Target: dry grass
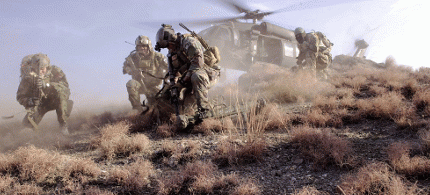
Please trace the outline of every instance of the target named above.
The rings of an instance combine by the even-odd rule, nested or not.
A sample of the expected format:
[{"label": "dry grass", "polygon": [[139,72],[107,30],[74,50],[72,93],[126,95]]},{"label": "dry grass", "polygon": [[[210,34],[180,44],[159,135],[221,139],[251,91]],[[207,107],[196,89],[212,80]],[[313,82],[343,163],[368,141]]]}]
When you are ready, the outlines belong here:
[{"label": "dry grass", "polygon": [[151,178],[155,178],[155,171],[151,161],[139,159],[134,162],[130,164],[123,167],[118,166],[112,169],[107,180],[110,183],[115,183],[121,186],[123,191],[129,193],[133,192],[134,193],[142,193],[148,186],[151,182]]},{"label": "dry grass", "polygon": [[175,135],[176,133],[176,128],[172,125],[168,124],[164,124],[159,126],[158,126],[156,130],[156,134],[163,138],[171,137]]},{"label": "dry grass", "polygon": [[256,183],[256,182],[252,180],[248,180],[236,187],[232,194],[235,195],[256,195],[261,194],[261,192],[260,188]]},{"label": "dry grass", "polygon": [[144,134],[140,134],[130,135],[129,131],[130,125],[124,121],[114,124],[108,125],[104,127],[100,130],[100,135],[92,141],[92,145],[97,148],[98,148],[102,156],[107,158],[111,159],[115,157],[128,156],[136,152],[150,153],[150,141],[148,137]]},{"label": "dry grass", "polygon": [[391,171],[388,165],[384,163],[373,163],[360,168],[357,173],[348,175],[343,178],[341,183],[338,187],[339,193],[348,194],[364,195],[369,194],[394,195],[412,195],[423,194],[421,190],[416,186],[409,183],[405,182],[405,180]]},{"label": "dry grass", "polygon": [[198,158],[202,153],[201,152],[202,146],[200,142],[196,141],[188,141],[175,144],[174,142],[170,141],[164,141],[161,146],[161,150],[153,155],[153,161],[159,161],[166,165],[173,166],[175,166],[179,164],[186,164],[187,162],[191,162]]},{"label": "dry grass", "polygon": [[267,144],[264,137],[251,136],[247,136],[245,141],[238,139],[226,138],[228,139],[221,140],[218,144],[213,158],[215,162],[221,166],[240,164],[255,162],[261,159],[267,147]]},{"label": "dry grass", "polygon": [[418,113],[419,113],[423,116],[430,116],[430,91],[427,87],[427,89],[420,90],[416,92],[413,98],[413,104],[414,104],[416,108]]},{"label": "dry grass", "polygon": [[159,194],[223,194],[227,195],[234,194],[259,194],[260,190],[254,181],[241,179],[235,174],[224,175],[219,172],[214,164],[209,161],[197,161],[192,163],[188,163],[177,171],[170,172],[160,178],[159,183]]},{"label": "dry grass", "polygon": [[221,132],[223,129],[223,125],[222,121],[216,119],[210,118],[204,120],[202,120],[204,121],[200,124],[194,127],[192,131],[194,133],[201,133],[205,135],[209,135],[214,133],[215,132]]},{"label": "dry grass", "polygon": [[301,190],[296,190],[293,195],[328,195],[328,193],[317,190],[315,187],[310,186],[306,186],[300,189]]},{"label": "dry grass", "polygon": [[391,144],[388,148],[387,152],[390,163],[397,172],[408,176],[425,177],[430,175],[430,159],[424,156],[418,156],[410,157],[410,150],[412,149],[410,144],[399,142]]},{"label": "dry grass", "polygon": [[328,129],[318,129],[305,126],[301,126],[290,129],[289,133],[291,137],[291,142],[296,144],[300,149],[304,155],[310,157],[315,163],[324,167],[328,164],[334,163],[340,166],[348,163],[352,163],[351,153],[352,151],[351,143],[347,140],[336,136],[331,133]]},{"label": "dry grass", "polygon": [[359,110],[358,115],[373,119],[388,119],[393,120],[397,124],[402,127],[407,126],[411,126],[415,118],[414,110],[412,106],[403,100],[403,96],[398,92],[388,92],[390,93],[383,94],[374,98],[358,100],[356,105]]},{"label": "dry grass", "polygon": [[290,70],[271,64],[254,64],[245,76],[243,74],[239,80],[239,85],[243,92],[250,93],[250,98],[256,94],[264,94],[264,96],[267,100],[282,103],[288,103],[302,101],[310,101],[318,94],[332,89],[330,85],[322,82],[318,82],[312,75],[305,71],[291,72]]},{"label": "dry grass", "polygon": [[430,131],[428,130],[424,130],[419,132],[419,136],[421,140],[423,145],[427,151],[430,150]]}]

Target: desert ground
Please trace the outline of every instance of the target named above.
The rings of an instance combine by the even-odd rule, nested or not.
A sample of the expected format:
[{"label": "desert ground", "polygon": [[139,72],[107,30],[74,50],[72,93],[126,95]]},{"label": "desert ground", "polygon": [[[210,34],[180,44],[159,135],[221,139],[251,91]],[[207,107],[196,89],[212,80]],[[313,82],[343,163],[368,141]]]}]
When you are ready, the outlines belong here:
[{"label": "desert ground", "polygon": [[[67,136],[60,134],[57,128],[48,122],[41,125],[41,129],[37,132],[23,128],[19,121],[3,121],[0,125],[0,193],[5,194],[240,194],[293,194],[297,195],[324,194],[348,195],[353,194],[430,194],[430,154],[430,68],[414,69],[397,64],[391,56],[383,63],[340,55],[335,58],[329,70],[329,80],[317,81],[307,73],[264,63],[255,63],[248,73],[239,78],[238,84],[230,84],[211,89],[210,98],[215,106],[221,102],[228,107],[243,108],[241,114],[209,119],[194,127],[179,131],[174,126],[174,119],[156,120],[153,114],[131,115],[128,107],[114,109],[99,113],[81,109],[73,113],[69,121],[71,135]],[[256,99],[264,99],[266,103],[262,108],[256,106]]]}]

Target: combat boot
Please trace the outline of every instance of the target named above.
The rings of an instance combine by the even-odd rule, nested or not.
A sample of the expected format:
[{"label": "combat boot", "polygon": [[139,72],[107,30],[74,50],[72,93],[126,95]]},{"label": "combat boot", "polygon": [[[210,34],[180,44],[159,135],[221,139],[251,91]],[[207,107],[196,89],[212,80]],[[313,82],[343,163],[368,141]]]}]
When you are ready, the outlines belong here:
[{"label": "combat boot", "polygon": [[204,119],[213,117],[214,115],[212,111],[213,110],[201,108],[199,110],[194,117],[196,122],[195,123],[197,124],[202,122],[203,120]]}]

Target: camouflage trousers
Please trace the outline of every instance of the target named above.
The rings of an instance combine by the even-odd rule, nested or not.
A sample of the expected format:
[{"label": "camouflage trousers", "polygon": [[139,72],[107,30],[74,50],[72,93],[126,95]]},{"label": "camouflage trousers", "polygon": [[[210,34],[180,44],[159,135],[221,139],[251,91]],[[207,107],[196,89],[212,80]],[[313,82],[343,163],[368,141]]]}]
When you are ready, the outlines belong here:
[{"label": "camouflage trousers", "polygon": [[204,69],[199,69],[193,73],[191,77],[191,82],[196,101],[197,101],[197,107],[200,109],[205,109],[209,110],[210,108],[209,102],[208,99],[208,91],[211,86],[213,86],[213,84],[211,84],[211,79],[209,78],[208,71]]},{"label": "camouflage trousers", "polygon": [[157,84],[150,84],[146,83],[146,84],[133,79],[132,79],[128,81],[126,85],[129,97],[129,100],[133,108],[139,110],[140,112],[142,108],[142,104],[140,96],[142,94],[146,95],[147,103],[150,105],[154,103],[156,94],[159,90],[159,88]]},{"label": "camouflage trousers", "polygon": [[23,125],[27,127],[32,128],[33,126],[29,120],[29,118],[37,124],[39,124],[45,114],[50,111],[55,110],[57,115],[57,119],[61,127],[67,126],[67,120],[71,113],[73,106],[73,101],[69,99],[70,94],[70,90],[60,84],[57,85],[53,83],[51,88],[46,91],[46,97],[42,98],[39,106],[33,108],[29,108],[29,111],[23,120]]}]

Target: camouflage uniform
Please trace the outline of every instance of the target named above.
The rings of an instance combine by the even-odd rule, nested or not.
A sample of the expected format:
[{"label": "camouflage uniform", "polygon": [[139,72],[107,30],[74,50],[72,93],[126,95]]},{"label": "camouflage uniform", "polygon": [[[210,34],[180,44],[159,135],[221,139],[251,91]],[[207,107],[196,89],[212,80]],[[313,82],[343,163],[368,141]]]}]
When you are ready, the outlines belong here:
[{"label": "camouflage uniform", "polygon": [[[58,120],[62,128],[66,128],[65,131],[67,131],[67,120],[70,115],[73,103],[70,99],[69,101],[70,92],[69,85],[67,81],[66,76],[60,67],[47,65],[47,73],[41,78],[37,72],[38,71],[37,67],[34,63],[31,65],[33,71],[23,76],[17,91],[17,101],[28,110],[26,117],[24,117],[23,122],[24,126],[29,127],[33,127],[32,122],[39,124],[45,114],[49,111],[56,110]],[[41,54],[36,54],[32,59],[37,58]]]},{"label": "camouflage uniform", "polygon": [[[163,75],[167,68],[167,64],[165,56],[163,54],[150,50],[149,55],[144,57],[134,51],[127,57],[124,63],[123,70],[123,74],[127,74],[132,75],[132,79],[128,81],[126,85],[129,96],[129,100],[133,108],[139,111],[142,111],[142,104],[140,100],[140,94],[144,94],[148,100],[148,104],[153,104],[155,95],[159,90],[159,86],[162,82],[162,79],[152,77],[146,73],[150,73],[151,74],[157,77],[165,77]],[[134,72],[133,67],[134,67],[144,72],[142,78]]]},{"label": "camouflage uniform", "polygon": [[297,59],[297,64],[303,69],[307,69],[313,72],[317,78],[325,80],[327,77],[327,69],[331,61],[331,56],[330,52],[332,47],[332,43],[328,40],[324,34],[320,32],[311,32],[304,35],[302,43],[300,40],[298,45],[300,53]]},{"label": "camouflage uniform", "polygon": [[205,64],[204,57],[204,52],[205,50],[199,41],[195,38],[188,34],[178,36],[178,51],[174,53],[168,53],[172,58],[172,64],[173,74],[177,77],[183,75],[182,78],[186,77],[186,76],[190,77],[191,84],[195,98],[197,102],[197,106],[200,111],[205,110],[210,110],[208,98],[208,92],[209,88],[213,86],[217,81],[219,76],[219,72]]}]

